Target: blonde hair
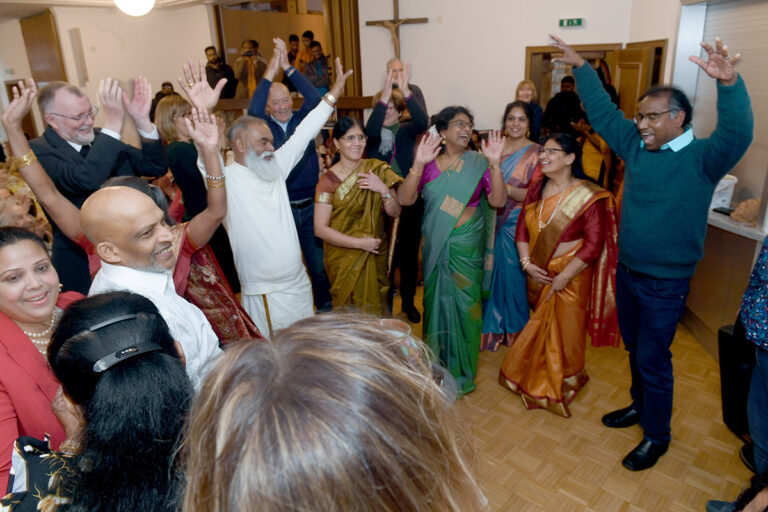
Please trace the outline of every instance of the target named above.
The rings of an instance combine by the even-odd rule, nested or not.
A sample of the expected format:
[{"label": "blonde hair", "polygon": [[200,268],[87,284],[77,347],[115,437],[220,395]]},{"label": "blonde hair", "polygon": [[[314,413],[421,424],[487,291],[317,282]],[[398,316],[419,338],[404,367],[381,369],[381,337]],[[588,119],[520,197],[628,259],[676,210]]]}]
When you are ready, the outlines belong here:
[{"label": "blonde hair", "polygon": [[[407,105],[401,91],[397,89],[393,89],[391,92],[390,102],[391,101],[398,112],[401,113],[405,112],[407,109]],[[381,99],[382,92],[380,91],[374,95],[372,105],[374,107],[378,104]]]},{"label": "blonde hair", "polygon": [[517,86],[515,93],[515,100],[519,100],[519,93],[521,89],[525,86],[529,86],[533,91],[531,99],[532,103],[533,102],[537,101],[538,97],[537,89],[534,83],[530,80],[522,80]]},{"label": "blonde hair", "polygon": [[211,370],[193,404],[181,451],[187,478],[182,510],[193,512],[316,510],[329,511],[367,510],[388,511],[483,511],[486,502],[469,467],[467,437],[459,433],[457,421],[432,377],[430,364],[423,356],[412,357],[413,347],[422,355],[428,350],[419,341],[407,346],[398,335],[379,326],[378,320],[355,314],[327,314],[308,318],[276,333],[270,342],[241,342],[230,347]]},{"label": "blonde hair", "polygon": [[155,114],[155,123],[159,133],[166,144],[180,139],[175,126],[175,118],[186,114],[191,111],[191,106],[189,102],[180,96],[175,94],[170,94],[163,98],[158,102]]}]

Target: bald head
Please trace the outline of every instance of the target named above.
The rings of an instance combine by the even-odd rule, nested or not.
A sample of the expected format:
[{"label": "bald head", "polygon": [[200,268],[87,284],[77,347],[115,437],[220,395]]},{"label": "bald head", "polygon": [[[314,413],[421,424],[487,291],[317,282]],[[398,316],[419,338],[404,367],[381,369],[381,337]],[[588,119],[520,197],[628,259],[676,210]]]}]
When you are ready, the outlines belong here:
[{"label": "bald head", "polygon": [[292,115],[293,107],[293,102],[288,88],[283,83],[275,82],[271,85],[266,107],[268,113],[276,120],[281,123],[287,123]]},{"label": "bald head", "polygon": [[164,213],[148,195],[128,187],[118,186],[102,188],[91,195],[82,206],[80,215],[82,228],[87,237],[94,245],[100,258],[107,263],[145,270],[159,272],[173,268],[176,259],[173,249],[173,235],[164,221]]}]

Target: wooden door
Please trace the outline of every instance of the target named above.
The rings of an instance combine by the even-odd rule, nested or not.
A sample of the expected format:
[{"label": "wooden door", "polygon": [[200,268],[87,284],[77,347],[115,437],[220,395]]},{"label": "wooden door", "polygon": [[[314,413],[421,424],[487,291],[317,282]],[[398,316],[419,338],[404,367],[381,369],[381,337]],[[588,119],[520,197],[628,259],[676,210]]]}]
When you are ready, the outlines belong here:
[{"label": "wooden door", "polygon": [[[22,129],[24,134],[30,139],[37,137],[37,133],[33,119],[31,110],[24,118],[22,121]],[[13,86],[17,84],[17,81],[10,80],[5,82],[6,91],[9,99],[13,97],[12,92]]]},{"label": "wooden door", "polygon": [[637,98],[651,86],[652,74],[654,59],[654,48],[636,48],[620,50],[616,50],[610,60],[615,63],[615,68],[612,72],[613,79],[619,98],[619,106],[627,118],[632,119],[636,112]]}]

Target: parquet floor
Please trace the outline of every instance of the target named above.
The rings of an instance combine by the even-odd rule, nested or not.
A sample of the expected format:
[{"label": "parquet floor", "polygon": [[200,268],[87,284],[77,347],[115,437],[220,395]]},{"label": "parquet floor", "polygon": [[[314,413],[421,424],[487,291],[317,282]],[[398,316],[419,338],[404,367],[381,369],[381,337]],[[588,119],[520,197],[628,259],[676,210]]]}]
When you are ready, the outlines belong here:
[{"label": "parquet floor", "polygon": [[[652,469],[634,473],[623,468],[620,461],[641,439],[641,428],[608,429],[599,420],[604,413],[629,404],[629,376],[626,351],[612,348],[587,349],[587,370],[591,379],[570,406],[572,417],[565,419],[544,410],[526,410],[519,397],[497,384],[498,370],[507,350],[504,346],[497,353],[481,352],[477,389],[457,404],[461,415],[471,425],[476,445],[476,473],[489,501],[489,509],[495,512],[576,511],[613,512],[704,511],[707,499],[734,499],[751,475],[738,458],[739,441],[722,423],[718,365],[684,327],[680,326],[672,347],[675,379],[674,411],[672,421],[673,440],[669,450]],[[420,311],[422,287],[419,287],[417,301]],[[414,325],[414,334],[420,335],[421,325]],[[398,296],[393,310],[400,312]]]}]

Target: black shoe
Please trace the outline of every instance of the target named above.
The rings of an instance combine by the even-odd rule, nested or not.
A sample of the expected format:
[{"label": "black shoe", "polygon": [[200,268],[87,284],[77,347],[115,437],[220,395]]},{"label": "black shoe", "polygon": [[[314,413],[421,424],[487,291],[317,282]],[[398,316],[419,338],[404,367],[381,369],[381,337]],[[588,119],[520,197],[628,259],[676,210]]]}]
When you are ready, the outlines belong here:
[{"label": "black shoe", "polygon": [[421,316],[417,309],[412,305],[406,305],[401,308],[406,315],[410,323],[419,323],[421,320]]},{"label": "black shoe", "polygon": [[744,444],[739,452],[740,458],[746,467],[752,472],[756,474],[756,468],[754,460],[754,456],[753,447],[751,444]]},{"label": "black shoe", "polygon": [[638,423],[640,415],[638,411],[631,405],[625,408],[620,409],[604,415],[602,418],[602,423],[606,426],[612,428],[624,428],[632,426]]},{"label": "black shoe", "polygon": [[622,465],[626,468],[632,471],[640,471],[650,468],[655,465],[659,458],[668,451],[668,443],[662,444],[655,444],[648,440],[643,439],[638,446],[629,453],[622,461]]}]

